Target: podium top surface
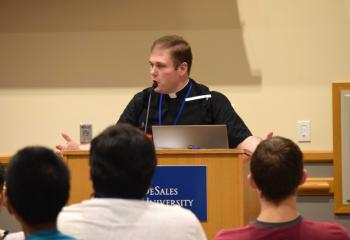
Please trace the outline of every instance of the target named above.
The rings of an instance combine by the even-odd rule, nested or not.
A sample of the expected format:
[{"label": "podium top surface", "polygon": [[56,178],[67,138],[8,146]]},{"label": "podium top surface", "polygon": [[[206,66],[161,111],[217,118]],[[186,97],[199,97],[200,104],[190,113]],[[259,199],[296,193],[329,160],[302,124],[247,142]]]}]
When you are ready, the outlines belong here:
[{"label": "podium top surface", "polygon": [[[203,154],[209,155],[214,154],[237,154],[237,155],[241,154],[245,154],[250,155],[250,153],[248,150],[232,149],[159,149],[161,150],[156,150],[156,154],[159,155],[167,155],[180,154],[184,155]],[[68,150],[61,153],[64,155],[88,155],[90,151],[86,150]]]}]

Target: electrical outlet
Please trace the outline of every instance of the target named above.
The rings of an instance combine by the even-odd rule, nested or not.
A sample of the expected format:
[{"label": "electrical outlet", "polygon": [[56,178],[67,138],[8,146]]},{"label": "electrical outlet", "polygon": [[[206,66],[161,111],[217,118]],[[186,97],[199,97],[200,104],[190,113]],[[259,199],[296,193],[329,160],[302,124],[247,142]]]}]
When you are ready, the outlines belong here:
[{"label": "electrical outlet", "polygon": [[311,142],[311,137],[310,124],[310,120],[299,120],[301,121],[297,121],[297,126],[298,142]]}]

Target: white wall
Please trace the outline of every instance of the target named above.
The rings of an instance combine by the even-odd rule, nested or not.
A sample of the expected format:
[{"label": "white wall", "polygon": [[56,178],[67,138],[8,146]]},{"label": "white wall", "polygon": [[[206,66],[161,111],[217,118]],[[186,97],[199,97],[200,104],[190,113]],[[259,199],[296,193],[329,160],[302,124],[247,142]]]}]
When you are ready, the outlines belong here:
[{"label": "white wall", "polygon": [[250,0],[246,1],[241,0],[239,4],[240,13],[247,53],[252,73],[258,73],[262,78],[262,83],[258,93],[253,95],[253,102],[258,104],[257,111],[257,116],[265,116],[262,122],[254,121],[251,125],[260,132],[272,125],[277,134],[285,135],[296,140],[296,121],[306,119],[311,120],[312,142],[300,145],[305,149],[313,149],[332,150],[332,115],[331,82],[336,81],[350,81],[350,47],[349,43],[350,15],[349,1],[310,0],[306,1],[271,0],[267,1]]},{"label": "white wall", "polygon": [[62,141],[59,135],[61,131],[69,132],[74,138],[78,138],[80,122],[92,122],[95,134],[116,121],[127,103],[136,92],[150,85],[148,73],[148,58],[149,48],[153,40],[162,35],[172,33],[183,35],[192,45],[194,55],[193,78],[227,95],[241,116],[256,135],[263,136],[271,129],[276,134],[296,139],[296,120],[311,120],[312,143],[300,143],[302,149],[323,150],[332,150],[332,128],[331,85],[332,81],[350,81],[350,19],[350,0],[244,0],[236,1],[224,0],[217,2],[206,0],[175,1],[165,3],[159,0],[145,1],[84,1],[80,0],[63,2],[41,1],[7,1],[0,2],[0,154],[12,153],[24,145],[41,144],[52,147]]}]

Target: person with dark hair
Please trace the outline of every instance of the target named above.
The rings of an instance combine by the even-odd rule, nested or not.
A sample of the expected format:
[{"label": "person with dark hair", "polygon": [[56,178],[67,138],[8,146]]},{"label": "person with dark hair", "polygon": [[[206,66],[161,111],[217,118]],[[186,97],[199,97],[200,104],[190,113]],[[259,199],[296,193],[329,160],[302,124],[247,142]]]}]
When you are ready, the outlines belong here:
[{"label": "person with dark hair", "polygon": [[258,191],[261,209],[259,215],[255,221],[242,228],[223,229],[216,235],[215,240],[253,240],[257,239],[262,240],[266,239],[271,240],[279,239],[290,240],[313,239],[322,240],[350,240],[349,236],[344,227],[332,222],[315,222],[302,217],[297,210],[296,206],[297,190],[298,186],[304,183],[307,177],[307,173],[303,165],[303,154],[297,145],[290,140],[282,137],[274,137],[261,142],[252,156],[250,166],[251,173],[248,176],[248,181],[251,187]]},{"label": "person with dark hair", "polygon": [[59,213],[68,200],[69,194],[69,172],[67,167],[61,158],[56,155],[52,150],[44,147],[27,147],[18,151],[11,159],[7,167],[6,184],[6,190],[5,194],[7,207],[10,213],[14,215],[21,224],[27,240],[55,239],[60,240],[69,240],[74,239],[58,231],[56,225],[56,220]]},{"label": "person with dark hair", "polygon": [[143,199],[149,187],[157,163],[154,145],[141,130],[127,124],[117,124],[106,129],[92,140],[90,151],[90,174],[94,191],[94,198],[63,208],[58,218],[58,228],[63,232],[76,237],[78,239],[93,240],[98,239],[109,240],[113,239],[144,240],[165,239],[169,240],[188,239],[206,239],[205,234],[198,220],[192,212],[179,206],[169,206],[157,203],[148,202]]},{"label": "person with dark hair", "polygon": [[[147,128],[146,131],[150,134],[152,125],[208,125],[223,124],[227,125],[229,147],[233,148],[246,149],[253,152],[261,139],[252,135],[250,131],[243,121],[235,111],[227,97],[220,93],[215,91],[210,91],[208,87],[198,83],[190,77],[190,73],[192,65],[192,53],[190,45],[182,37],[175,35],[171,35],[158,38],[152,45],[149,60],[151,80],[154,86],[145,89],[134,96],[125,109],[119,118],[118,123],[128,123],[141,129]],[[59,150],[82,148],[66,134],[61,134],[66,141],[65,145],[56,145]],[[152,97],[149,104],[149,97],[152,93]]]}]

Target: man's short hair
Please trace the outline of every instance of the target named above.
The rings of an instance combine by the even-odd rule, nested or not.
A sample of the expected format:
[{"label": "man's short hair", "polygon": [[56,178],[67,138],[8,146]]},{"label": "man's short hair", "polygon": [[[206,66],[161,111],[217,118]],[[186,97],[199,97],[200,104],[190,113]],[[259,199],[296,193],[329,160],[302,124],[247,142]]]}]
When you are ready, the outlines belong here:
[{"label": "man's short hair", "polygon": [[293,194],[294,194],[301,182],[303,177],[303,154],[297,145],[289,139],[281,137],[273,137],[273,138],[265,140],[260,143],[252,156],[250,167],[252,176],[258,188],[261,192],[261,196],[267,200],[277,204]]},{"label": "man's short hair", "polygon": [[4,167],[0,162],[0,193],[3,189],[3,188],[5,177],[5,171]]},{"label": "man's short hair", "polygon": [[186,62],[188,66],[188,74],[190,74],[190,72],[192,64],[192,53],[191,48],[188,42],[184,40],[181,36],[173,35],[167,35],[169,36],[164,36],[154,41],[151,48],[151,52],[156,48],[165,49],[169,49],[170,51],[171,57],[176,69],[181,63]]},{"label": "man's short hair", "polygon": [[90,173],[92,180],[95,193],[95,197],[115,198],[134,199],[139,199],[143,198],[149,188],[156,164],[156,157],[154,145],[146,136],[143,132],[132,126],[127,124],[117,124],[106,129],[92,140],[90,151]]},{"label": "man's short hair", "polygon": [[6,179],[7,194],[10,204],[20,218],[29,225],[33,226],[48,223],[55,222],[58,214],[67,201],[69,196],[69,171],[63,160],[50,149],[43,147],[27,147],[20,150],[13,156],[8,165]]}]

